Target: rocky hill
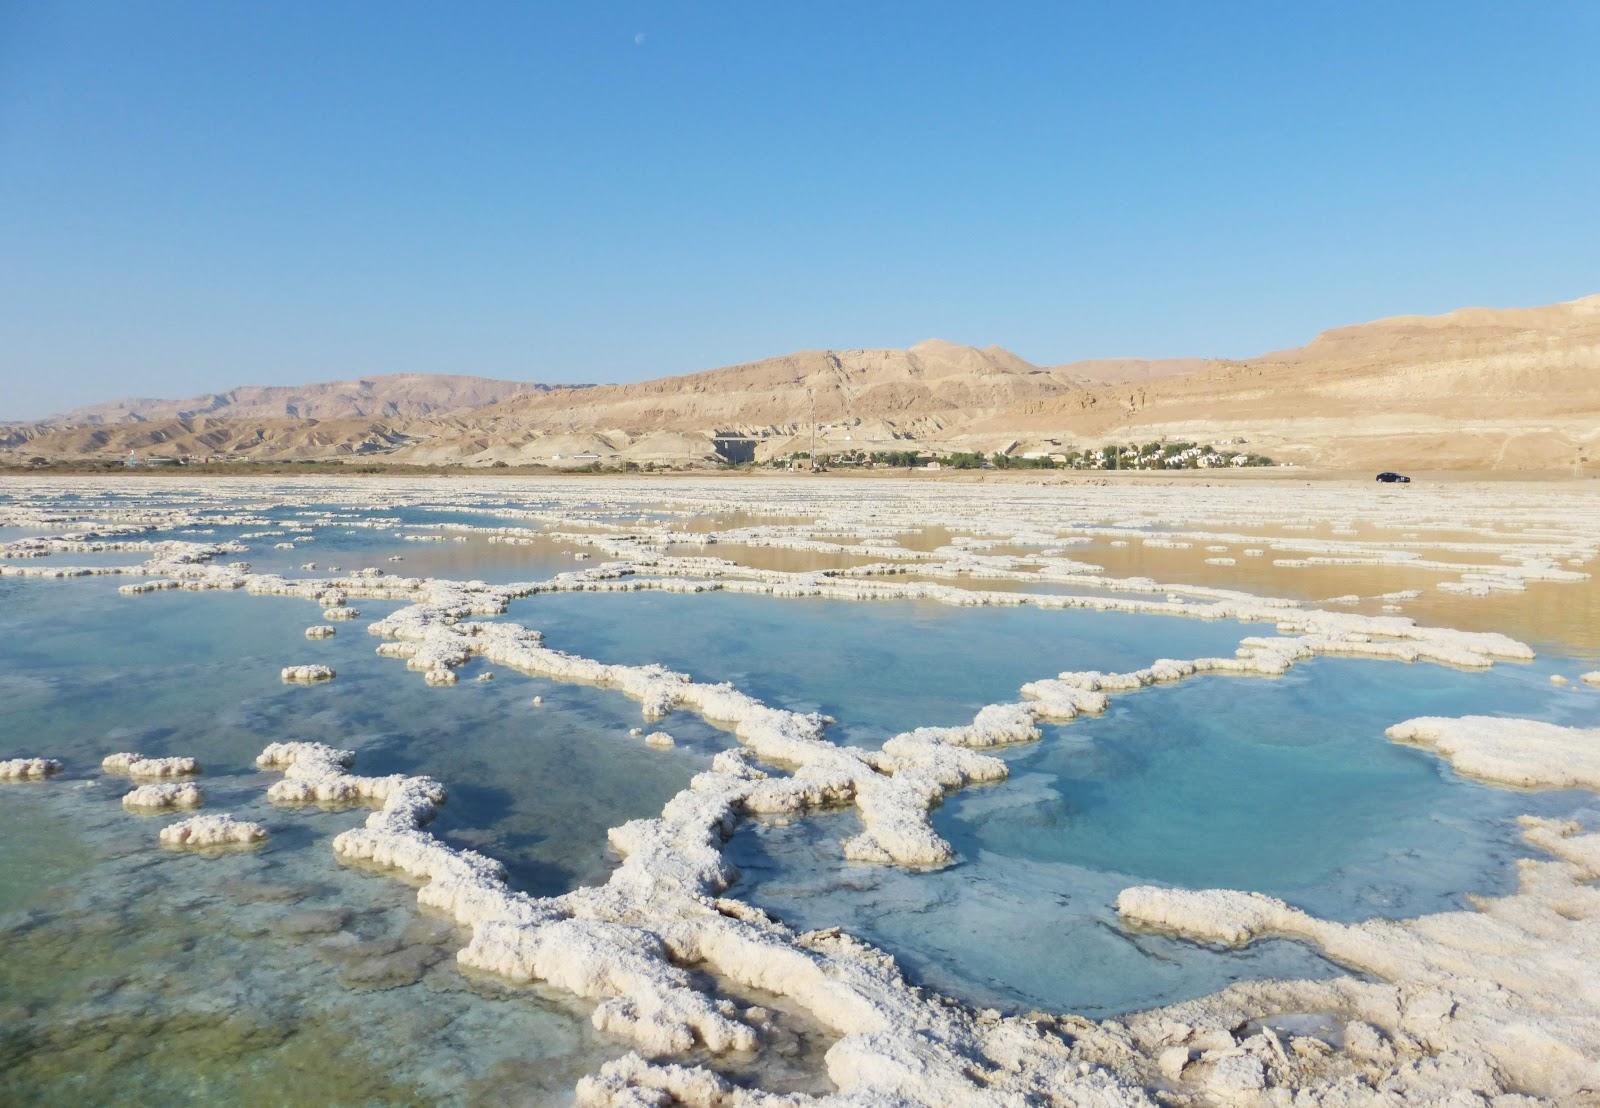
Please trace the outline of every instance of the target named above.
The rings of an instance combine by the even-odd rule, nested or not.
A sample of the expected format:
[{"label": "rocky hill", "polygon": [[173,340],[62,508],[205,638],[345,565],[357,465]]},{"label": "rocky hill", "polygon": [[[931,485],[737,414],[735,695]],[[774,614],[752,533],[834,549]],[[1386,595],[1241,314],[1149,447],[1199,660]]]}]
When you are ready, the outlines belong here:
[{"label": "rocky hill", "polygon": [[1327,331],[1305,346],[1248,359],[1098,360],[1041,368],[1000,347],[975,348],[932,339],[907,349],[808,351],[714,370],[629,384],[558,388],[462,377],[384,377],[295,388],[247,388],[186,401],[131,401],[80,410],[39,424],[0,426],[0,459],[123,457],[130,451],[264,460],[353,457],[429,464],[577,464],[623,460],[680,463],[712,459],[716,434],[755,437],[762,457],[809,448],[813,424],[825,448],[887,449],[1050,450],[1166,437],[1188,441],[1247,440],[1252,451],[1295,462],[1341,467],[1562,469],[1600,437],[1600,295],[1540,308],[1462,310],[1438,316],[1404,316]]},{"label": "rocky hill", "polygon": [[998,434],[1060,433],[1078,437],[1205,439],[1243,434],[1264,454],[1332,467],[1408,466],[1420,468],[1567,469],[1581,451],[1600,459],[1600,294],[1549,306],[1520,309],[1464,309],[1437,316],[1402,316],[1327,331],[1302,347],[1241,361],[1218,363],[1182,376],[1044,401],[974,427]]},{"label": "rocky hill", "polygon": [[179,400],[129,398],[69,411],[40,422],[57,426],[99,426],[116,423],[185,420],[203,416],[252,420],[290,420],[407,419],[465,411],[519,395],[550,391],[552,386],[468,376],[433,374],[399,374],[297,386],[244,386],[227,391]]}]

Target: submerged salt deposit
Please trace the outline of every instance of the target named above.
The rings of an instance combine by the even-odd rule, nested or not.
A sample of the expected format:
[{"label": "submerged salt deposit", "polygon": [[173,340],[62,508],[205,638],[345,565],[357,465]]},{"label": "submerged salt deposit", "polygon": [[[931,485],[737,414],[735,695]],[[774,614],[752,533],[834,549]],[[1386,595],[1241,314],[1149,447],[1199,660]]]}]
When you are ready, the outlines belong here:
[{"label": "submerged salt deposit", "polygon": [[161,843],[166,846],[196,848],[247,845],[261,841],[267,837],[267,829],[259,823],[240,820],[226,814],[209,814],[189,818],[162,828],[159,837]]},{"label": "submerged salt deposit", "polygon": [[25,757],[0,760],[0,780],[40,780],[60,772],[62,765],[58,760],[38,757]]},{"label": "submerged salt deposit", "polygon": [[301,664],[283,667],[280,674],[282,682],[289,683],[312,683],[330,680],[337,675],[331,667],[321,664]]},{"label": "submerged salt deposit", "polygon": [[194,808],[203,805],[203,794],[199,787],[191,782],[163,782],[138,786],[122,797],[122,805],[129,810],[156,810],[174,808]]},{"label": "submerged salt deposit", "polygon": [[[946,797],[979,784],[1010,789],[1007,752],[1165,685],[1249,678],[1263,690],[1328,657],[1482,672],[1535,658],[1535,645],[1485,626],[1467,630],[1400,614],[1442,592],[1463,605],[1585,585],[1598,512],[1587,499],[1554,494],[1470,504],[1446,489],[1435,502],[1245,485],[1225,490],[1124,487],[1112,499],[1093,492],[896,484],[863,489],[760,481],[759,487],[562,482],[529,485],[536,505],[507,504],[503,484],[375,482],[348,486],[289,483],[193,492],[178,503],[57,503],[51,485],[21,486],[0,521],[63,531],[0,545],[0,577],[51,579],[143,578],[118,589],[117,604],[160,604],[174,591],[230,593],[227,604],[312,605],[332,622],[374,605],[375,665],[418,672],[432,697],[464,697],[457,679],[510,675],[470,693],[480,699],[523,675],[552,687],[596,686],[631,698],[646,721],[695,718],[735,739],[658,812],[613,826],[608,843],[623,860],[606,881],[543,898],[518,890],[502,860],[428,831],[446,803],[445,783],[411,771],[367,776],[342,735],[308,732],[265,747],[256,763],[279,776],[265,794],[289,822],[353,803],[377,808],[331,841],[337,858],[404,874],[422,905],[466,931],[456,960],[463,968],[581,999],[594,1029],[630,1050],[575,1083],[583,1103],[791,1103],[720,1074],[738,1058],[777,1056],[786,1018],[731,994],[754,989],[828,1030],[825,1098],[851,1103],[1351,1103],[1524,1095],[1562,1103],[1595,1087],[1597,1006],[1560,979],[1592,961],[1593,834],[1573,821],[1528,820],[1520,889],[1473,909],[1410,921],[1328,922],[1260,893],[1130,887],[1117,901],[1131,937],[1144,927],[1223,944],[1287,934],[1369,978],[1241,983],[1213,996],[1117,1021],[972,1009],[915,987],[888,953],[835,928],[801,931],[728,894],[735,875],[723,845],[742,821],[847,810],[855,823],[836,848],[849,862],[930,870],[965,862],[932,817]],[[1094,670],[1041,657],[1035,675],[960,722],[907,719],[885,742],[845,747],[826,712],[658,664],[608,663],[545,641],[539,598],[601,593],[754,596],[766,603],[899,601],[937,610],[1007,608],[1249,624],[1233,651]],[[1554,723],[1421,716],[1390,728],[1391,739],[1437,752],[1464,775],[1521,788],[1596,788],[1594,732]],[[443,542],[517,550],[553,549],[546,575],[473,581],[424,568]],[[1234,577],[1255,562],[1275,574],[1403,572],[1427,587],[1329,588],[1318,601],[1256,592]],[[193,758],[108,757],[105,771],[156,779],[125,797],[127,807],[179,806],[199,789],[163,778],[199,771]],[[257,843],[266,827],[227,815],[201,815],[163,829],[162,843],[200,847]],[[1105,572],[1095,557],[1143,550],[1226,576],[1200,581]],[[273,558],[271,542],[249,548],[261,566],[232,561],[253,535],[328,543],[348,573]],[[414,542],[405,577],[372,568],[393,559],[379,544],[346,556],[338,536],[368,532]],[[684,729],[634,731],[638,757],[677,758]],[[1283,1013],[1321,1013],[1344,1029],[1338,1036],[1273,1029]],[[332,665],[284,666],[282,682],[327,680]],[[1275,525],[1289,516],[1326,519],[1325,538]],[[145,559],[56,566],[73,554]],[[156,537],[168,531],[210,532],[211,543]],[[351,679],[346,680],[301,702],[339,696]]]},{"label": "submerged salt deposit", "polygon": [[188,756],[149,757],[134,752],[123,752],[105,756],[100,766],[104,772],[126,775],[133,778],[164,778],[197,774],[202,771],[198,759]]}]

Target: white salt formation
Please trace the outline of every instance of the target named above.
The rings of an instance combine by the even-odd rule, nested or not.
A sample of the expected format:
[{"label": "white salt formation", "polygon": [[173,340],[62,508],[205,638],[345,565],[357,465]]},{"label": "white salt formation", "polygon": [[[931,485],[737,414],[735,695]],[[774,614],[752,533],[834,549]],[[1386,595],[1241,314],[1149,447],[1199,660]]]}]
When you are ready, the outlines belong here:
[{"label": "white salt formation", "polygon": [[305,631],[305,637],[309,639],[319,639],[334,636],[336,633],[336,628],[328,624],[321,624],[307,627]]},{"label": "white salt formation", "polygon": [[159,838],[162,845],[177,847],[200,848],[251,844],[267,838],[266,828],[257,823],[238,820],[226,814],[199,815],[167,826],[160,831]]},{"label": "white salt formation", "polygon": [[[613,687],[639,702],[646,720],[688,710],[739,739],[654,818],[629,821],[608,834],[623,861],[604,885],[540,899],[510,890],[496,861],[442,844],[423,830],[445,793],[429,778],[355,776],[349,752],[311,743],[272,744],[259,762],[284,774],[268,791],[274,803],[379,804],[364,825],[334,839],[338,857],[395,868],[420,884],[419,901],[471,931],[459,962],[518,981],[540,981],[594,1001],[593,1025],[636,1046],[579,1084],[580,1101],[595,1104],[1138,1104],[1487,1104],[1578,1103],[1596,1087],[1596,1004],[1582,968],[1594,963],[1600,843],[1574,825],[1527,820],[1525,837],[1557,861],[1524,861],[1517,895],[1409,923],[1325,924],[1278,902],[1245,894],[1128,890],[1119,906],[1128,922],[1227,943],[1281,933],[1309,940],[1369,978],[1238,984],[1216,995],[1116,1021],[978,1012],[908,985],[889,956],[834,929],[802,934],[723,894],[733,876],[721,846],[740,818],[854,805],[862,830],[842,846],[850,859],[923,867],[946,865],[955,853],[933,830],[928,811],[953,789],[1006,776],[990,748],[1038,739],[1041,723],[1105,711],[1110,699],[1163,683],[1219,675],[1276,678],[1304,659],[1328,655],[1483,669],[1533,652],[1508,635],[1463,632],[1350,610],[1359,603],[1515,594],[1530,582],[1580,582],[1600,549],[1600,511],[1576,493],[1442,487],[1434,499],[1357,496],[1339,487],[1082,487],[683,482],[666,487],[571,481],[517,483],[526,509],[506,506],[506,483],[450,482],[450,489],[379,479],[357,483],[264,482],[234,526],[272,527],[265,510],[327,502],[344,528],[390,532],[414,542],[564,543],[594,554],[594,562],[544,581],[507,584],[389,576],[370,568],[331,578],[294,580],[218,560],[239,546],[132,538],[144,529],[221,527],[226,499],[204,488],[176,508],[72,506],[74,532],[0,545],[0,575],[70,577],[125,573],[158,590],[230,590],[315,604],[332,621],[356,618],[353,599],[402,605],[370,626],[380,653],[444,686],[473,658],[549,680]],[[1228,657],[1160,660],[1132,672],[1050,671],[958,727],[912,727],[873,750],[835,746],[824,717],[778,710],[738,690],[656,666],[614,666],[552,649],[536,629],[499,620],[511,602],[550,593],[641,590],[1090,611],[1264,624]],[[1433,575],[1432,589],[1336,597],[1317,606],[1230,589],[1110,575],[1066,552],[1136,542],[1194,566],[1235,548],[1289,571],[1328,566]],[[1590,731],[1467,719],[1398,724],[1392,737],[1436,749],[1464,773],[1531,787],[1594,786]],[[671,1058],[761,1049],[771,1024],[711,990],[710,979],[773,992],[839,1036],[825,1058],[836,1092],[821,1098],[775,1097]],[[46,482],[0,513],[0,525],[64,525],[54,488]],[[1284,1012],[1329,1012],[1344,1023],[1343,1043],[1275,1031],[1258,1021]],[[719,547],[790,551],[834,568],[787,573],[705,555]],[[113,549],[141,551],[135,566],[16,566],[7,561]],[[398,511],[491,513],[527,526],[404,523]],[[707,531],[685,521],[733,510],[759,522]],[[292,529],[297,543],[336,523],[331,512]],[[925,549],[902,543],[930,526],[945,534]],[[1266,533],[1313,531],[1322,523],[1332,539]]]},{"label": "white salt formation", "polygon": [[1447,759],[1458,772],[1502,785],[1526,788],[1582,788],[1600,790],[1600,728],[1584,729],[1522,719],[1470,716],[1458,718],[1420,717],[1391,726],[1386,733],[1392,740],[1431,749]]},{"label": "white salt formation", "polygon": [[129,810],[158,810],[176,808],[194,808],[203,805],[203,795],[199,787],[191,782],[162,782],[139,786],[123,796],[122,805]]},{"label": "white salt formation", "polygon": [[[1478,900],[1478,910],[1443,913],[1403,922],[1380,920],[1345,925],[1318,919],[1280,901],[1255,893],[1132,888],[1119,895],[1117,909],[1130,924],[1211,943],[1238,945],[1266,936],[1286,936],[1313,944],[1331,959],[1379,978],[1374,983],[1346,977],[1324,982],[1254,983],[1136,1020],[1133,1029],[1141,1044],[1159,1042],[1156,1023],[1228,1022],[1251,1010],[1332,1011],[1351,1021],[1344,1056],[1330,1056],[1326,1068],[1345,1081],[1323,1079],[1303,1088],[1294,1104],[1469,1103],[1462,1082],[1486,1100],[1513,1091],[1540,1096],[1531,1103],[1586,1104],[1600,1085],[1600,999],[1582,983],[1600,951],[1600,903],[1592,884],[1600,875],[1600,837],[1571,824],[1524,817],[1524,838],[1553,858],[1519,862],[1520,888],[1508,897]],[[1254,1052],[1274,1086],[1294,1082],[1302,1065],[1274,1063],[1269,1050]],[[1223,1051],[1213,1051],[1195,1070],[1202,1088],[1214,1081]],[[1492,1103],[1529,1103],[1513,1097]]]},{"label": "white salt formation", "polygon": [[327,665],[319,664],[304,664],[283,667],[281,671],[281,681],[288,683],[310,683],[324,681],[332,679],[336,676],[336,671]]},{"label": "white salt formation", "polygon": [[424,798],[429,805],[443,803],[444,789],[431,779],[398,775],[380,778],[359,777],[343,772],[354,758],[353,752],[336,749],[319,743],[286,742],[270,744],[256,760],[259,768],[282,771],[285,777],[268,788],[268,799],[278,803],[316,803],[345,804],[361,802],[385,802],[392,795],[404,794],[414,798]]},{"label": "white salt formation", "polygon": [[122,752],[106,756],[102,761],[102,772],[121,774],[137,779],[157,779],[191,775],[201,773],[201,768],[196,758],[185,756],[151,758],[133,752]]},{"label": "white salt formation", "polygon": [[63,764],[56,759],[37,757],[20,757],[0,761],[0,780],[41,780],[60,772]]}]

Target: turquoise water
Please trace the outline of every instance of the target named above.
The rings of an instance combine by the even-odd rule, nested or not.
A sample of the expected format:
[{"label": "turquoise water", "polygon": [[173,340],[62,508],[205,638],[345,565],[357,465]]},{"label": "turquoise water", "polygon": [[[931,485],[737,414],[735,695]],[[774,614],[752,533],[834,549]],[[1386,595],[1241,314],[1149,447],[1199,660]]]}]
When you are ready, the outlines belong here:
[{"label": "turquoise water", "polygon": [[1039,1006],[1108,1015],[1204,994],[1238,977],[1327,972],[1317,958],[1298,946],[1273,942],[1229,953],[1119,929],[1113,906],[1117,892],[1134,883],[1240,888],[1269,893],[1321,915],[1344,919],[1403,917],[1465,906],[1467,893],[1497,894],[1513,887],[1513,859],[1527,855],[1514,821],[1523,812],[1600,818],[1591,793],[1516,793],[1460,779],[1435,756],[1385,740],[1385,726],[1418,714],[1479,712],[1523,715],[1568,723],[1593,722],[1592,696],[1548,685],[1548,663],[1471,674],[1438,667],[1315,659],[1280,679],[1202,678],[1117,698],[1108,714],[1049,729],[1041,743],[1002,750],[1013,774],[1004,784],[954,794],[934,815],[934,825],[959,851],[961,864],[936,874],[914,875],[843,861],[837,842],[854,828],[849,814],[801,824],[751,823],[740,831],[729,854],[745,874],[734,891],[801,927],[841,925],[894,951],[919,980],[972,1001],[1011,1010]]},{"label": "turquoise water", "polygon": [[703,680],[728,681],[773,705],[800,711],[818,710],[840,721],[831,731],[838,741],[875,746],[894,734],[919,726],[966,723],[986,704],[1017,700],[1021,684],[1076,669],[1132,670],[1162,657],[1231,656],[1241,638],[1262,631],[1239,623],[1072,610],[1048,611],[1024,607],[957,608],[932,602],[793,599],[716,592],[691,595],[639,592],[607,594],[541,594],[512,604],[508,617],[544,631],[549,646],[612,662],[636,664],[658,661]]},{"label": "turquoise water", "polygon": [[[0,581],[0,756],[43,751],[68,763],[64,780],[0,787],[0,1103],[57,1102],[79,1095],[96,1103],[503,1102],[564,1101],[578,1078],[625,1048],[592,1032],[586,1007],[559,993],[466,980],[453,966],[463,937],[418,913],[409,885],[337,864],[328,841],[366,813],[273,808],[263,798],[272,776],[254,771],[253,758],[270,741],[310,738],[356,749],[360,772],[427,772],[446,782],[451,796],[432,829],[453,844],[480,848],[506,861],[517,886],[545,895],[604,880],[611,867],[604,831],[625,819],[653,814],[729,740],[693,718],[668,720],[680,746],[668,752],[645,751],[625,730],[638,722],[637,707],[616,694],[503,675],[496,681],[430,689],[395,661],[377,658],[363,624],[394,605],[372,604],[328,641],[302,638],[320,613],[309,603],[231,594],[173,592],[123,598],[111,581]],[[207,809],[264,821],[272,835],[259,850],[205,859],[158,849],[155,834],[170,817],[129,815],[119,805],[125,783],[96,773],[102,755],[123,749],[199,756]],[[308,688],[282,685],[279,667],[322,660],[339,670],[336,681]]]},{"label": "turquoise water", "polygon": [[[113,750],[195,755],[212,774],[254,775],[254,758],[269,742],[308,738],[355,750],[361,773],[424,772],[446,783],[453,796],[435,826],[447,838],[498,851],[533,892],[554,893],[603,879],[611,866],[604,842],[608,826],[656,811],[731,740],[692,716],[675,715],[664,722],[681,742],[674,750],[644,754],[625,732],[639,723],[637,706],[613,692],[541,681],[506,672],[490,683],[471,679],[488,667],[477,661],[463,668],[460,685],[432,689],[399,662],[377,657],[364,625],[398,606],[392,602],[361,602],[362,619],[340,623],[335,638],[307,641],[303,628],[321,620],[319,608],[307,602],[239,594],[168,592],[125,598],[108,579],[64,582],[0,580],[0,599],[7,625],[22,630],[5,648],[0,680],[0,722],[4,753],[42,751],[87,771]],[[333,665],[338,679],[314,686],[285,686],[278,677],[282,665],[314,662]],[[551,779],[589,781],[590,790],[550,789]],[[528,702],[537,693],[546,703],[537,709]]]},{"label": "turquoise water", "polygon": [[[366,624],[397,605],[370,601],[329,640],[303,638],[321,612],[310,602],[228,593],[117,594],[118,577],[60,581],[0,579],[0,756],[45,753],[68,762],[64,780],[0,788],[0,1103],[561,1102],[580,1075],[628,1048],[591,1030],[587,1006],[561,994],[468,978],[454,967],[461,936],[420,911],[406,883],[336,863],[328,841],[365,812],[273,809],[252,759],[268,742],[308,738],[356,749],[361,773],[431,773],[451,794],[432,830],[505,861],[517,887],[545,895],[604,880],[612,867],[606,828],[658,810],[733,738],[684,712],[659,722],[679,744],[662,753],[625,734],[641,723],[638,705],[613,691],[534,680],[473,661],[454,687],[431,688],[397,661],[377,657]],[[1206,993],[1240,978],[1337,972],[1302,946],[1276,941],[1228,952],[1121,930],[1111,906],[1118,890],[1136,882],[1259,889],[1334,918],[1416,915],[1506,890],[1522,855],[1513,819],[1528,811],[1600,820],[1594,796],[1497,790],[1460,780],[1430,754],[1386,742],[1383,727],[1412,715],[1490,712],[1593,725],[1600,702],[1592,690],[1550,687],[1549,673],[1574,669],[1556,658],[1479,673],[1347,659],[1306,662],[1280,680],[1201,678],[1118,697],[1107,715],[1047,728],[1041,742],[1000,750],[1013,772],[1006,783],[954,794],[932,817],[960,862],[935,874],[845,863],[837,844],[857,828],[851,812],[742,826],[729,848],[744,876],[733,891],[800,927],[840,925],[892,952],[915,979],[981,1005],[1110,1014]],[[727,680],[776,706],[829,713],[836,741],[872,746],[911,726],[965,723],[985,704],[1016,699],[1021,684],[1068,669],[1136,669],[1158,658],[1226,654],[1261,625],[1089,612],[648,592],[539,595],[514,603],[508,617],[544,631],[549,646],[617,663],[661,662],[705,680]],[[498,581],[531,580],[581,566],[561,544],[410,543],[336,519],[292,552],[259,538],[245,557],[258,569],[300,576],[303,562]],[[265,821],[273,835],[261,848],[207,859],[157,849],[163,818],[124,813],[121,782],[96,773],[101,756],[120,749],[199,756],[210,809]],[[794,1017],[804,1036],[791,1052],[759,1059],[761,1083],[772,1088],[826,1089],[817,1058],[828,1037]],[[413,523],[534,524],[445,504],[388,509],[322,508]],[[293,506],[250,509],[274,521],[171,536],[211,542],[304,519]],[[337,680],[308,688],[282,685],[279,668],[311,661],[335,666]],[[750,1079],[756,1059],[717,1063]],[[31,564],[81,564],[95,556],[63,555]]]}]

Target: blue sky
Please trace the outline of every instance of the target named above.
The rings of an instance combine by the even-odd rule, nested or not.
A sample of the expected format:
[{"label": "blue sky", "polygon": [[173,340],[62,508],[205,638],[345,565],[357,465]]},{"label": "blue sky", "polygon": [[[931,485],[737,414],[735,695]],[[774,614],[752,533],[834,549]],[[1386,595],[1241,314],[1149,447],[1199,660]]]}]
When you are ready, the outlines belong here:
[{"label": "blue sky", "polygon": [[33,417],[81,402],[392,372],[461,372],[546,381],[634,380],[813,347],[904,345],[929,336],[1005,346],[1041,364],[1108,355],[1248,355],[1305,341],[1321,328],[1392,314],[1563,300],[1600,290],[1600,8],[1594,3],[1065,3],[547,4],[0,2],[0,418]]}]

